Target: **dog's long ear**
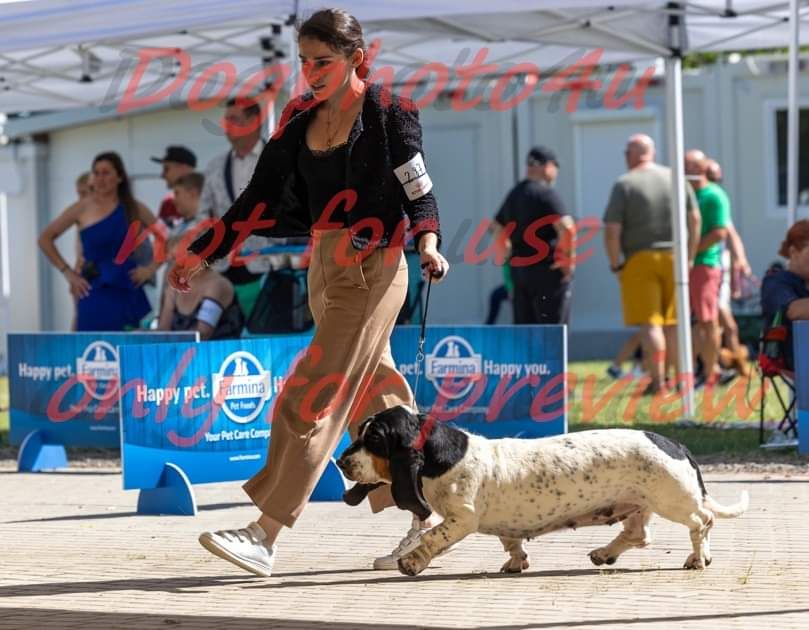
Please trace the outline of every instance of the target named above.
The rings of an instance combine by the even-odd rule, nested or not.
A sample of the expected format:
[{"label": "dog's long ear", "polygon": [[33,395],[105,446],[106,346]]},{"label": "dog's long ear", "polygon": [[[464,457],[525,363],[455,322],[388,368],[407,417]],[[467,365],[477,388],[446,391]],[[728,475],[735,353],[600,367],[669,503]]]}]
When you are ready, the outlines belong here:
[{"label": "dog's long ear", "polygon": [[350,506],[357,506],[363,501],[370,492],[384,484],[384,481],[372,484],[356,483],[353,487],[345,491],[343,495],[343,501]]},{"label": "dog's long ear", "polygon": [[390,459],[390,471],[392,479],[392,493],[394,501],[399,508],[413,513],[422,520],[426,520],[433,511],[424,498],[421,487],[420,472],[423,461],[422,453],[414,449],[408,449],[405,453],[398,454]]}]

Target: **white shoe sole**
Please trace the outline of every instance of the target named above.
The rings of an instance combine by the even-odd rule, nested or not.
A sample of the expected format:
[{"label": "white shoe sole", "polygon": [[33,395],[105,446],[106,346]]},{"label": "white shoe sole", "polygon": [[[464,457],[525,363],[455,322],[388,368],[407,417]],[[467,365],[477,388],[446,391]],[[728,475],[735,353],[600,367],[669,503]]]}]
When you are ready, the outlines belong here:
[{"label": "white shoe sole", "polygon": [[207,531],[199,536],[199,543],[207,550],[213,554],[255,575],[262,577],[271,577],[272,573],[271,569],[267,569],[263,566],[250,560],[233,553],[219,544]]},{"label": "white shoe sole", "polygon": [[374,559],[373,564],[373,570],[398,570],[398,560],[391,556],[387,556]]},{"label": "white shoe sole", "polygon": [[[398,559],[391,556],[386,556],[384,557],[374,559],[373,566],[373,570],[398,570]],[[455,543],[436,556],[436,557],[441,557],[457,549],[459,544],[460,543]]]}]

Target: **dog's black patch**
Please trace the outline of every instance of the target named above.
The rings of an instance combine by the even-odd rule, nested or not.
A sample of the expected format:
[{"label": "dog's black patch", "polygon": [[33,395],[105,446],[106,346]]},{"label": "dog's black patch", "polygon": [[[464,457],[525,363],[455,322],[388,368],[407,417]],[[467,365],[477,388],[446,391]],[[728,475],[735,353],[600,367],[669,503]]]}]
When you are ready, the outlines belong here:
[{"label": "dog's black patch", "polygon": [[[468,437],[466,433],[420,414],[414,414],[402,406],[396,406],[371,416],[361,426],[360,437],[346,452],[363,447],[373,455],[389,461],[392,480],[391,489],[395,503],[399,508],[411,511],[424,521],[432,510],[424,498],[422,488],[422,477],[434,478],[441,476],[458,464],[465,457],[468,447]],[[352,492],[348,498],[355,500]]]},{"label": "dog's black patch", "polygon": [[648,431],[643,431],[646,437],[661,450],[674,459],[687,459],[687,452],[684,446],[661,435]]},{"label": "dog's black patch", "polygon": [[468,448],[468,435],[454,427],[443,422],[436,422],[429,437],[424,445],[424,463],[421,473],[426,478],[436,478],[446,473],[461,461],[466,455]]},{"label": "dog's black patch", "polygon": [[371,491],[385,484],[382,482],[371,484],[365,484],[357,483],[351,488],[345,491],[343,495],[343,501],[350,506],[356,506],[360,504]]},{"label": "dog's black patch", "polygon": [[698,465],[691,454],[685,446],[653,432],[648,431],[644,431],[645,436],[656,446],[670,457],[677,460],[687,459],[695,471],[702,494],[703,498],[708,494]]},{"label": "dog's black patch", "polygon": [[707,491],[699,468],[697,462],[693,458],[689,451],[683,447],[685,449],[687,458],[688,458],[689,462],[695,470],[700,488],[702,493],[702,497],[705,498],[707,494]]},{"label": "dog's black patch", "polygon": [[340,457],[340,459],[349,457],[357,452],[362,449],[363,445],[361,440],[357,440],[344,450]]}]

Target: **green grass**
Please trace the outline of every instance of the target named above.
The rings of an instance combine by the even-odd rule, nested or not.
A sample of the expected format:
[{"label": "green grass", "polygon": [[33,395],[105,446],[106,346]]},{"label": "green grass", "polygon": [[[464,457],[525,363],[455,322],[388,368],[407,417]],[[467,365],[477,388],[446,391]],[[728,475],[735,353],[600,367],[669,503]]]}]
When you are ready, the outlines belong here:
[{"label": "green grass", "polygon": [[[659,423],[653,424],[639,423],[631,426],[635,429],[653,431],[685,445],[694,456],[698,458],[711,456],[712,459],[729,460],[745,460],[754,455],[756,461],[776,460],[783,463],[785,453],[790,460],[799,461],[794,448],[787,452],[776,453],[759,448],[758,430],[720,430],[708,426],[688,427],[681,427],[671,423],[663,424]],[[592,429],[594,425],[570,424],[570,432]],[[606,425],[599,428],[614,426],[626,427],[628,425]]]},{"label": "green grass", "polygon": [[[603,361],[570,363],[569,431],[578,431],[596,428],[628,427],[653,431],[682,443],[697,457],[716,456],[721,459],[747,459],[784,461],[784,454],[760,449],[758,439],[759,411],[757,398],[760,385],[756,378],[751,382],[741,379],[710,392],[698,391],[695,396],[695,424],[684,426],[676,423],[682,418],[683,402],[675,393],[667,400],[640,396],[644,384],[638,379],[630,379],[624,384],[615,381],[605,373],[609,362]],[[782,415],[775,394],[769,393],[765,410],[765,419],[780,419]],[[790,460],[801,461],[792,449],[787,456]],[[734,429],[720,430],[727,426],[739,427]]]},{"label": "green grass", "polygon": [[[572,362],[569,367],[570,408],[568,421],[572,424],[585,424],[606,425],[646,423],[663,424],[681,419],[683,414],[683,401],[676,392],[666,399],[640,396],[646,382],[636,378],[629,378],[615,381],[606,374],[608,361]],[[744,379],[737,379],[728,385],[710,391],[706,389],[696,392],[696,415],[695,420],[706,425],[728,423],[744,423],[757,427],[759,410],[757,396],[760,387],[757,378],[751,382]],[[777,400],[774,395],[768,395],[765,418],[779,417]]]}]

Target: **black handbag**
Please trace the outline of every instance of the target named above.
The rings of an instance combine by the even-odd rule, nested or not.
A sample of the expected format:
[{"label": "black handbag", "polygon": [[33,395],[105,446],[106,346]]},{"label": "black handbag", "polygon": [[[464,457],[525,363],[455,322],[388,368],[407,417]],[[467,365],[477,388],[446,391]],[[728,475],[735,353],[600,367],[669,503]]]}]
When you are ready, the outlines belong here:
[{"label": "black handbag", "polygon": [[306,269],[282,269],[269,272],[266,277],[246,325],[248,332],[254,334],[298,333],[310,330],[315,325],[308,303]]}]

